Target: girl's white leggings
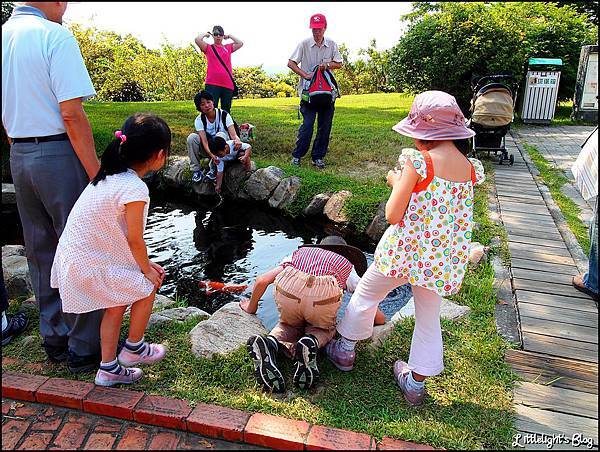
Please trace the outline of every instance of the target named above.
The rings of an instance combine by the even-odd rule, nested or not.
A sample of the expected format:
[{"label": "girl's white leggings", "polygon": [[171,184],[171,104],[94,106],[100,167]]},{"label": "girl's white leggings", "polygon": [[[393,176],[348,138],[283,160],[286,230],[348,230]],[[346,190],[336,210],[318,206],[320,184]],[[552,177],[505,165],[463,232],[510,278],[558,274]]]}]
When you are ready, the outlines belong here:
[{"label": "girl's white leggings", "polygon": [[[443,371],[443,348],[440,319],[441,296],[435,292],[418,286],[412,286],[415,304],[415,322],[408,365],[415,372],[424,376],[432,376],[437,375]],[[376,269],[375,264],[371,265],[361,279],[349,303],[344,316],[337,328],[338,332],[344,337],[351,340],[365,340],[372,336],[374,319],[379,303],[394,289],[407,283],[406,279],[385,276]]]}]

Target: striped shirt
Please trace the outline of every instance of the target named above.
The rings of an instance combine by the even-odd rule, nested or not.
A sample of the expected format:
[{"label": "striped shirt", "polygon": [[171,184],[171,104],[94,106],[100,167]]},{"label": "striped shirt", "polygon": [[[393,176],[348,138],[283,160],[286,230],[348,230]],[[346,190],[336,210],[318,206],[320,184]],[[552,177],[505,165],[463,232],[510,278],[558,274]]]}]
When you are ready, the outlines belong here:
[{"label": "striped shirt", "polygon": [[344,257],[334,252],[315,247],[302,247],[292,253],[291,261],[287,261],[280,264],[284,267],[291,266],[298,270],[313,276],[325,276],[330,275],[335,277],[338,283],[341,288],[346,288],[346,283],[353,269],[352,263]]}]

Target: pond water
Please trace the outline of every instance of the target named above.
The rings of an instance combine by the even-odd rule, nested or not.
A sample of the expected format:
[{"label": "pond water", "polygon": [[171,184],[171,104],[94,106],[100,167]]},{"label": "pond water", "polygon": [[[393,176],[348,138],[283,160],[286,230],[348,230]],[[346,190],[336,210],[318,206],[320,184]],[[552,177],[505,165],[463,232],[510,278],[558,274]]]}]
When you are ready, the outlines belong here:
[{"label": "pond water", "polygon": [[[228,201],[215,209],[208,205],[174,202],[170,199],[154,197],[150,209],[145,237],[150,258],[165,268],[167,275],[159,293],[171,297],[184,297],[190,305],[198,307],[212,313],[228,302],[237,301],[243,296],[249,296],[254,279],[259,275],[271,269],[301,245],[318,243],[321,238],[332,233],[340,233],[321,223],[288,218],[274,210],[260,209],[253,205],[247,205]],[[272,288],[268,288],[260,303],[257,315],[268,330],[278,322],[278,312],[275,305]],[[388,319],[404,305],[412,295],[409,285],[394,290],[380,306]],[[215,293],[209,295],[197,285],[201,280],[208,280],[248,285],[246,292],[241,294]],[[365,243],[356,237],[344,236],[348,243],[360,248],[365,252],[369,264],[373,259],[374,244]],[[339,314],[342,315],[350,297],[346,294]]]}]

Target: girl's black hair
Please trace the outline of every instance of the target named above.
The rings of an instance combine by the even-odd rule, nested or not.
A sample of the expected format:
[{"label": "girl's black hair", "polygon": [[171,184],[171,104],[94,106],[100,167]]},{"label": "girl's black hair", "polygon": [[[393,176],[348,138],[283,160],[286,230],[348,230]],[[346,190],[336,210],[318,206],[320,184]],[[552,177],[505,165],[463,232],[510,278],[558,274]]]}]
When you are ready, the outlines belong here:
[{"label": "girl's black hair", "polygon": [[461,139],[459,140],[453,140],[454,145],[463,155],[467,156],[470,152],[469,139]]},{"label": "girl's black hair", "polygon": [[93,186],[103,180],[109,175],[118,174],[124,172],[133,165],[146,162],[162,149],[168,154],[171,144],[171,131],[167,123],[160,117],[152,114],[138,113],[127,118],[121,129],[122,134],[126,137],[125,142],[120,138],[115,138],[107,147],[101,157],[100,169],[91,182]]},{"label": "girl's black hair", "polygon": [[197,110],[200,111],[200,106],[202,99],[206,100],[207,101],[213,101],[214,103],[214,98],[211,93],[205,90],[202,90],[196,94],[194,98],[194,103]]},{"label": "girl's black hair", "polygon": [[215,154],[222,151],[226,149],[227,144],[225,139],[217,135],[214,139],[209,142],[209,148],[211,152],[211,153]]}]

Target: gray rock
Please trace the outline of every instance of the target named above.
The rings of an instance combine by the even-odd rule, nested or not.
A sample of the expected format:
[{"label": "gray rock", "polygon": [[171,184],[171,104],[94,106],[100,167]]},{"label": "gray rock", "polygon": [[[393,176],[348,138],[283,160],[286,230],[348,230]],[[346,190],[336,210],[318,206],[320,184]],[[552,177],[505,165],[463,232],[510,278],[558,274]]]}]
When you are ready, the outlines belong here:
[{"label": "gray rock", "polygon": [[375,216],[368,227],[366,233],[369,238],[374,241],[378,242],[390,224],[386,220],[385,212],[385,208],[386,202],[382,201],[379,206],[377,212]]},{"label": "gray rock", "polygon": [[325,206],[331,197],[331,193],[321,193],[323,194],[318,194],[314,196],[308,205],[303,211],[304,215],[309,216],[314,216],[323,214],[323,210]]},{"label": "gray rock", "polygon": [[7,293],[9,298],[15,298],[23,296],[29,296],[33,291],[26,257],[17,255],[12,255],[7,257],[2,257],[2,266]]},{"label": "gray rock", "polygon": [[20,345],[23,347],[30,347],[36,345],[41,345],[41,342],[37,336],[26,336],[21,340]]},{"label": "gray rock", "polygon": [[21,304],[20,308],[26,310],[39,310],[39,307],[34,295],[23,302]]},{"label": "gray rock", "polygon": [[344,190],[333,194],[326,204],[324,208],[323,213],[332,221],[336,223],[345,223],[349,220],[343,211],[344,206],[346,202],[352,195],[351,191]]},{"label": "gray rock", "polygon": [[245,190],[248,195],[253,199],[260,201],[264,201],[268,199],[284,177],[285,177],[285,173],[280,168],[273,166],[259,169],[252,174],[246,183]]},{"label": "gray rock", "polygon": [[226,354],[235,350],[244,345],[249,337],[256,334],[266,334],[267,332],[259,319],[254,315],[248,314],[242,310],[237,302],[233,302],[227,304],[213,314],[210,319],[200,322],[190,333],[190,337],[192,345],[192,352],[198,357],[210,358],[215,354]]},{"label": "gray rock", "polygon": [[176,188],[181,188],[190,184],[191,182],[191,171],[189,167],[190,163],[189,157],[181,156],[174,156],[169,159],[167,166],[162,170],[162,178],[165,184],[168,186]]},{"label": "gray rock", "polygon": [[390,336],[393,330],[395,325],[400,319],[391,320],[382,325],[374,326],[372,335],[370,339],[368,346],[373,349],[378,347],[382,345],[386,339]]},{"label": "gray rock", "polygon": [[278,209],[282,209],[284,208],[293,202],[301,186],[301,179],[295,175],[284,179],[280,182],[269,200],[269,205],[274,208]]},{"label": "gray rock", "polygon": [[241,162],[235,162],[226,164],[224,172],[224,177],[222,187],[222,194],[226,197],[233,198],[237,198],[240,191],[242,191],[243,185],[250,176],[252,172],[251,171],[247,172]]},{"label": "gray rock", "polygon": [[7,205],[11,204],[12,205],[16,204],[16,195],[15,188],[14,184],[10,184],[2,183],[2,195],[1,199],[3,205]]},{"label": "gray rock", "polygon": [[469,263],[473,268],[477,268],[481,263],[485,263],[487,261],[487,257],[489,250],[489,248],[485,246],[478,242],[472,242],[470,246],[469,255]]},{"label": "gray rock", "polygon": [[6,245],[2,247],[2,259],[12,256],[26,256],[26,251],[24,246],[20,245]]},{"label": "gray rock", "polygon": [[154,313],[150,317],[148,324],[148,328],[165,323],[174,322],[181,323],[193,317],[199,317],[199,320],[207,320],[211,315],[198,308],[189,306],[190,307],[181,307],[169,309]]},{"label": "gray rock", "polygon": [[[467,306],[462,306],[454,303],[442,297],[441,311],[440,314],[441,318],[449,320],[455,320],[468,314],[472,310]],[[412,296],[407,304],[394,315],[391,320],[393,322],[409,317],[414,317],[415,311],[414,299]]]},{"label": "gray rock", "polygon": [[153,310],[156,311],[164,310],[164,309],[168,308],[174,304],[175,304],[175,301],[170,298],[163,295],[157,294],[156,293],[155,300],[153,306]]}]

